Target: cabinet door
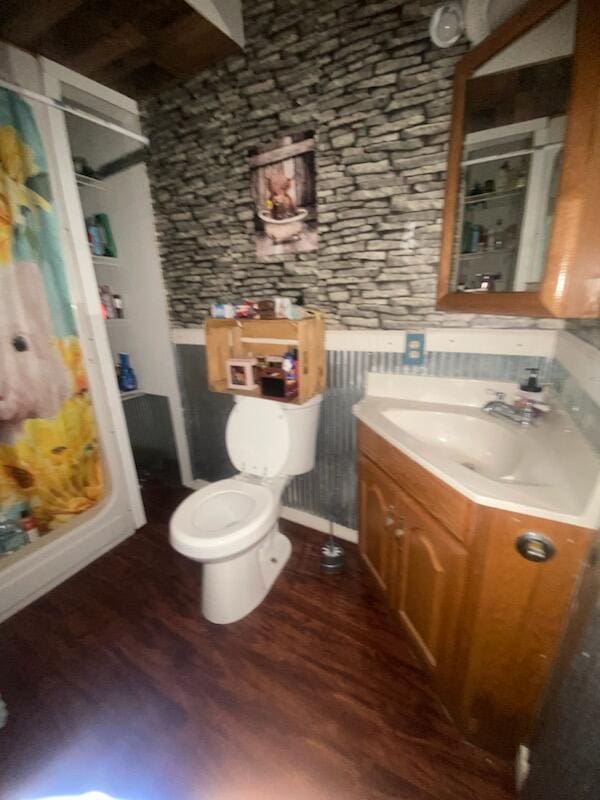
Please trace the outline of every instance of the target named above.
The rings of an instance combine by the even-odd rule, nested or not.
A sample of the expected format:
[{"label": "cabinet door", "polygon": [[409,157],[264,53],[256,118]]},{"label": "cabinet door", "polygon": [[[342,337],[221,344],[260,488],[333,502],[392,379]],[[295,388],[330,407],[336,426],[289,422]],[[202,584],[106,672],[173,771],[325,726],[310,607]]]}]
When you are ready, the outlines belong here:
[{"label": "cabinet door", "polygon": [[396,523],[396,486],[384,473],[368,460],[361,458],[359,462],[359,490],[360,502],[359,543],[361,554],[383,591],[390,594],[390,576],[392,572],[391,560],[393,555],[392,545]]},{"label": "cabinet door", "polygon": [[409,634],[427,662],[434,671],[445,667],[454,647],[461,600],[464,590],[467,565],[467,551],[459,542],[425,511],[413,503],[404,499],[400,493],[398,501],[400,516],[404,519],[403,560],[397,611]]}]

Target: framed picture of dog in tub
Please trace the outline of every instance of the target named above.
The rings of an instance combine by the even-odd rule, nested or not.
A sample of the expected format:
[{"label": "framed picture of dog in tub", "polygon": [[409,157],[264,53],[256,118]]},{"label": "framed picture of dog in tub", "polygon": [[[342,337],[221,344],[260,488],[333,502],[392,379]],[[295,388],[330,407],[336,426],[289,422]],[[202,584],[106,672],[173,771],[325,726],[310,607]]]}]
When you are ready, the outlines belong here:
[{"label": "framed picture of dog in tub", "polygon": [[315,136],[313,130],[284,136],[267,146],[254,148],[249,152],[251,175],[251,188],[254,205],[254,216],[257,257],[314,251],[318,246],[318,233],[316,192]]}]

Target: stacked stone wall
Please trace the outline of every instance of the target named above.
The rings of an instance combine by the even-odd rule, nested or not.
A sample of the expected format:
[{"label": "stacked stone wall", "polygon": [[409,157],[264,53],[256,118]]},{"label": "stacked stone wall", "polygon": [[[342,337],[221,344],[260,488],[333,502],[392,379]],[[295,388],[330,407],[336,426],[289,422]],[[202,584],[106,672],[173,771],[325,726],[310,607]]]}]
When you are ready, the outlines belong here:
[{"label": "stacked stone wall", "polygon": [[[325,310],[330,327],[399,329],[436,325],[530,326],[555,324],[521,318],[445,314],[434,311],[454,66],[466,47],[465,43],[445,50],[433,47],[428,34],[429,17],[438,2],[323,0],[260,0],[243,4],[247,45],[246,51],[147,102],[143,108],[144,122],[151,141],[149,169],[162,259],[173,325],[200,325],[212,302],[235,298],[304,293],[306,301]],[[320,246],[316,252],[256,259],[248,149],[267,144],[285,133],[311,129],[317,132],[317,186]]]}]

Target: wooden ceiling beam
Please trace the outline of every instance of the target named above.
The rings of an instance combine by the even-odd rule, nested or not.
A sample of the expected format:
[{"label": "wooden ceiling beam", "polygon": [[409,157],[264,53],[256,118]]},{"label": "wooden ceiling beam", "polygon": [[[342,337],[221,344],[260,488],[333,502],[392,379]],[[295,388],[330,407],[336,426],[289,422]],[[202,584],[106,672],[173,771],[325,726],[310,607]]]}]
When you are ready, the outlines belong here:
[{"label": "wooden ceiling beam", "polygon": [[55,0],[0,0],[0,38],[57,62],[117,90],[136,98],[156,93],[165,87],[189,78],[234,53],[240,53],[240,47],[207,19],[193,10],[184,0]]},{"label": "wooden ceiling beam", "polygon": [[165,70],[180,78],[190,77],[217,60],[231,54],[240,52],[240,47],[204,17],[192,11],[191,13],[179,18],[156,38],[155,62]]},{"label": "wooden ceiling beam", "polygon": [[26,48],[30,47],[38,41],[50,29],[77,9],[81,4],[83,0],[45,0],[42,9],[38,0],[22,0],[19,4],[19,10],[17,15],[0,24],[0,37],[17,45]]},{"label": "wooden ceiling beam", "polygon": [[70,57],[68,66],[75,70],[90,75],[132,51],[147,45],[147,38],[135,27],[129,23],[125,23],[115,30],[101,37],[90,46]]},{"label": "wooden ceiling beam", "polygon": [[126,76],[152,63],[153,59],[153,54],[150,46],[146,46],[139,49],[133,50],[116,59],[110,63],[92,71],[89,76],[93,79],[108,86],[115,88]]}]

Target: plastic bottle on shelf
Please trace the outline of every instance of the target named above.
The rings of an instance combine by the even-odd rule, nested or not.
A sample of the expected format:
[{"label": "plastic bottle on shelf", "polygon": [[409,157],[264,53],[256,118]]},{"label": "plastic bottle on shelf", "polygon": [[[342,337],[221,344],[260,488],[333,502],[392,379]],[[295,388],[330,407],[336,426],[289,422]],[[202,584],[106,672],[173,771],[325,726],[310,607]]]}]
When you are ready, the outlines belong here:
[{"label": "plastic bottle on shelf", "polygon": [[121,352],[119,355],[119,366],[118,379],[119,387],[122,392],[135,391],[138,387],[136,375],[130,363],[130,357],[128,353]]},{"label": "plastic bottle on shelf", "polygon": [[508,190],[511,184],[511,171],[508,162],[505,161],[500,167],[495,181],[496,191],[499,192],[503,192]]},{"label": "plastic bottle on shelf", "polygon": [[113,298],[108,285],[102,285],[99,287],[101,303],[105,310],[105,319],[115,319],[117,315],[116,314]]},{"label": "plastic bottle on shelf", "polygon": [[104,249],[98,226],[94,218],[92,217],[86,219],[86,226],[91,250],[93,255],[98,256],[104,255]]},{"label": "plastic bottle on shelf", "polygon": [[490,239],[490,230],[486,227],[482,225],[480,228],[480,240],[479,247],[480,251],[486,251],[489,249]]},{"label": "plastic bottle on shelf", "polygon": [[494,231],[493,241],[494,249],[499,250],[503,249],[504,245],[504,239],[503,222],[501,219],[497,221]]},{"label": "plastic bottle on shelf", "polygon": [[117,258],[117,251],[108,216],[104,213],[99,213],[95,215],[94,222],[96,226],[101,244],[102,251],[102,255],[113,258]]},{"label": "plastic bottle on shelf", "polygon": [[28,539],[19,525],[7,517],[4,513],[0,512],[0,555],[7,555],[17,550],[21,547],[28,543]]},{"label": "plastic bottle on shelf", "polygon": [[24,533],[30,542],[34,541],[40,537],[40,535],[37,522],[30,510],[23,510],[21,513],[21,527]]},{"label": "plastic bottle on shelf", "polygon": [[116,314],[116,318],[120,319],[124,319],[124,314],[123,303],[122,298],[120,294],[113,294],[112,297],[114,309]]}]

